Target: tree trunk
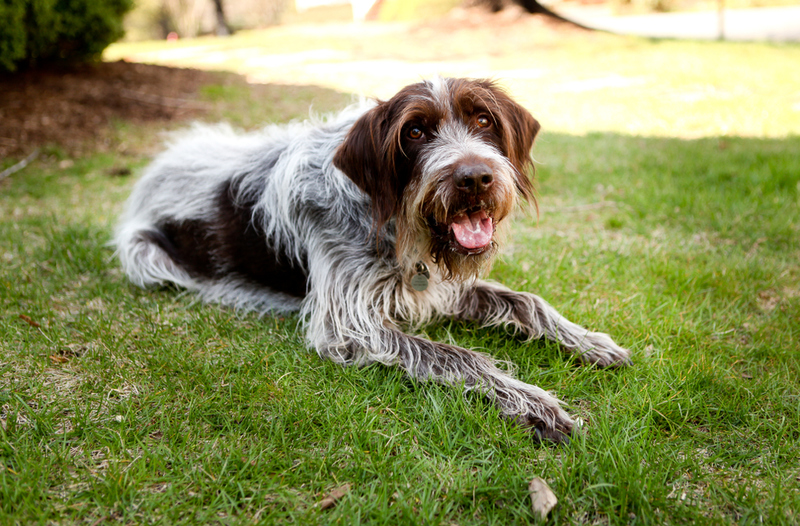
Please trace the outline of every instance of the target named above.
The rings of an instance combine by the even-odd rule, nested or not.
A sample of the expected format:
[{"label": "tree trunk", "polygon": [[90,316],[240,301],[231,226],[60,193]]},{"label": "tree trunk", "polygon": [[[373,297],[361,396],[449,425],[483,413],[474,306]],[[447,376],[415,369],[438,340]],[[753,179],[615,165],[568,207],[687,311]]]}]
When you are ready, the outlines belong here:
[{"label": "tree trunk", "polygon": [[223,0],[213,0],[215,6],[216,22],[216,36],[230,36],[233,32],[230,26],[229,26],[225,17],[223,6]]}]

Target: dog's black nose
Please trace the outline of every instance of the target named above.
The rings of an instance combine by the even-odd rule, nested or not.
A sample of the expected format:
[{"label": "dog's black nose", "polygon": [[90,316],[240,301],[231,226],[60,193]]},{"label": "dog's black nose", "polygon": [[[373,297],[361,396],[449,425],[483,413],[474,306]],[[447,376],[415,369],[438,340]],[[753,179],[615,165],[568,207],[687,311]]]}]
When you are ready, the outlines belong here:
[{"label": "dog's black nose", "polygon": [[457,167],[454,172],[454,182],[457,188],[462,191],[468,193],[479,194],[486,191],[493,184],[493,175],[491,169],[484,163],[479,162],[475,163],[462,164]]}]

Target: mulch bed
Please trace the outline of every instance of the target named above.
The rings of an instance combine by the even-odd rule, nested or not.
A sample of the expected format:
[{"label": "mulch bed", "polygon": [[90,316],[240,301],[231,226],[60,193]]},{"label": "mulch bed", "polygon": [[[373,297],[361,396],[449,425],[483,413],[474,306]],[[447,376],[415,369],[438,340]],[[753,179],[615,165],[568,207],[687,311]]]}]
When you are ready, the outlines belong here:
[{"label": "mulch bed", "polygon": [[39,146],[57,145],[69,154],[79,154],[89,146],[95,150],[102,147],[111,124],[116,120],[138,123],[153,121],[169,121],[192,117],[205,110],[205,105],[196,100],[197,91],[202,85],[214,82],[218,78],[216,74],[202,71],[132,63],[121,61],[78,66],[69,69],[29,71],[0,76],[0,159],[24,157]]}]

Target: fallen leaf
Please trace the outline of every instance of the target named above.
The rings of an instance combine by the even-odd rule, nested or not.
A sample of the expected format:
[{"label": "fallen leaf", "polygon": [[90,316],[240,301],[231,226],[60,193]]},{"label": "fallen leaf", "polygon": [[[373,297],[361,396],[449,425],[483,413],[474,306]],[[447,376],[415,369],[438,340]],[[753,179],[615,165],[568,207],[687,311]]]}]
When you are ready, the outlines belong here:
[{"label": "fallen leaf", "polygon": [[327,509],[335,505],[336,501],[340,500],[343,497],[349,492],[350,488],[350,484],[348,483],[334,489],[329,493],[326,497],[316,504],[317,507],[322,510]]},{"label": "fallen leaf", "polygon": [[538,518],[543,520],[556,505],[558,501],[555,495],[547,484],[543,479],[536,477],[529,484],[529,492],[532,503],[532,509],[534,513]]}]

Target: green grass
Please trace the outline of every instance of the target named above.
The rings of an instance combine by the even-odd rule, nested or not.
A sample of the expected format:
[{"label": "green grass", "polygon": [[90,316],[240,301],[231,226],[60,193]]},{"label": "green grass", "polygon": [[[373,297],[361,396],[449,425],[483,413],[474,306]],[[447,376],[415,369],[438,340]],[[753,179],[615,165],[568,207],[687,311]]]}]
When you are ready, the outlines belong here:
[{"label": "green grass", "polygon": [[[531,477],[544,477],[560,500],[548,524],[800,524],[800,328],[800,140],[796,121],[781,115],[781,133],[738,132],[719,137],[714,131],[736,109],[737,99],[715,101],[721,110],[674,105],[670,119],[693,119],[698,110],[712,120],[701,138],[669,137],[652,107],[617,100],[618,120],[609,125],[575,111],[576,133],[546,128],[536,147],[541,217],[521,217],[492,277],[514,288],[538,292],[573,320],[608,333],[633,350],[635,367],[609,372],[580,367],[550,342],[521,343],[498,330],[483,330],[464,323],[444,322],[425,329],[426,336],[486,350],[517,365],[519,378],[556,392],[585,423],[584,432],[566,448],[539,446],[482,398],[435,385],[417,383],[388,367],[343,368],[322,360],[305,348],[295,317],[261,318],[203,305],[173,289],[141,291],[126,282],[106,243],[133,179],[108,175],[121,164],[139,173],[156,141],[153,130],[118,124],[119,142],[144,145],[124,155],[94,154],[67,164],[60,150],[50,149],[37,161],[0,185],[0,524],[189,523],[262,524],[529,524],[533,521],[526,489]],[[210,120],[222,117],[249,128],[259,121],[301,118],[310,100],[319,111],[336,108],[348,98],[330,91],[271,86],[271,96],[222,83],[204,88],[202,97],[215,105]],[[763,68],[763,78],[778,77],[779,58],[796,55],[799,48],[733,44],[666,44],[619,39],[615,45],[628,49],[611,68],[634,69],[628,59],[658,55],[672,64],[690,47],[715,76],[714,59],[731,52],[722,67]],[[589,54],[593,37],[567,37],[549,44],[558,56]],[[349,482],[352,490],[332,509],[314,507],[328,491]],[[635,136],[611,129],[630,118],[652,125]],[[663,82],[688,91],[699,72],[679,82],[663,72]],[[570,101],[587,108],[599,94],[574,92]],[[540,82],[541,93],[557,93],[559,78]],[[787,72],[785,92],[796,92],[800,84]],[[747,104],[771,108],[773,99],[756,97]]]}]

